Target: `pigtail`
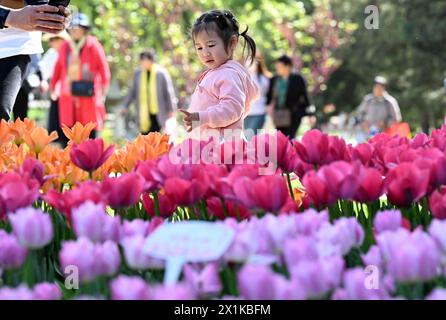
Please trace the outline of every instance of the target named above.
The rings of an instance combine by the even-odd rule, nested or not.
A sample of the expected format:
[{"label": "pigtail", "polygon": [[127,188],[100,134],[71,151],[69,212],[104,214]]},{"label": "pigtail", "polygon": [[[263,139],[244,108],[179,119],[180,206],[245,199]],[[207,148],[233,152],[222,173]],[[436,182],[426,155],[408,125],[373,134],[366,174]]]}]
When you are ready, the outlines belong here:
[{"label": "pigtail", "polygon": [[245,54],[246,46],[250,47],[249,48],[249,52],[247,56],[246,61],[250,61],[250,65],[252,65],[255,59],[256,55],[256,44],[253,38],[247,34],[249,28],[247,26],[246,29],[239,35],[242,36],[245,40],[245,42],[243,50],[243,55]]}]

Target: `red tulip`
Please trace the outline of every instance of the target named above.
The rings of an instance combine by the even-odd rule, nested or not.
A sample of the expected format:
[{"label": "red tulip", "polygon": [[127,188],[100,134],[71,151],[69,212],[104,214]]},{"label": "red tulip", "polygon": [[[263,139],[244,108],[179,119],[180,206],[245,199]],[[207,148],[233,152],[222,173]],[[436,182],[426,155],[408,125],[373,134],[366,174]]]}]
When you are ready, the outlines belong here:
[{"label": "red tulip", "polygon": [[397,167],[390,171],[386,178],[386,188],[389,201],[394,204],[403,207],[411,206],[412,202],[420,200],[427,192],[429,180],[429,171],[427,170],[419,169],[415,164],[406,162],[398,165]]},{"label": "red tulip", "polygon": [[202,182],[197,179],[191,181],[176,177],[167,179],[164,186],[166,194],[178,204],[184,206],[189,206],[195,204],[203,198],[208,188],[208,185]]},{"label": "red tulip", "polygon": [[432,131],[430,138],[429,145],[432,147],[437,148],[444,152],[446,151],[446,131],[444,127],[444,126],[440,129],[436,129]]},{"label": "red tulip", "polygon": [[220,198],[216,197],[211,197],[206,200],[208,210],[210,215],[215,217],[221,220],[223,220],[229,217],[241,219],[248,219],[251,215],[248,209],[242,205],[234,201],[230,201],[226,200],[224,201],[225,207]]},{"label": "red tulip", "polygon": [[321,208],[335,203],[337,199],[329,190],[326,185],[326,182],[320,177],[317,174],[314,170],[313,170],[306,173],[303,179],[302,184],[304,185],[306,193],[307,193],[311,203],[313,203],[317,208]]},{"label": "red tulip", "polygon": [[429,149],[425,149],[421,151],[418,158],[413,162],[421,169],[426,169],[430,171],[429,179],[430,189],[432,190],[442,185],[446,184],[446,158],[445,154],[438,149],[434,148]]},{"label": "red tulip", "polygon": [[70,153],[70,157],[73,163],[78,167],[86,171],[91,172],[95,171],[98,168],[112,155],[114,151],[114,145],[109,146],[105,151],[104,148],[104,143],[103,139],[99,138],[100,139],[90,139],[82,142],[78,145],[73,142],[72,148]]},{"label": "red tulip", "polygon": [[358,178],[360,167],[359,163],[351,164],[344,161],[337,161],[328,165],[322,166],[316,174],[324,181],[326,186],[328,190],[332,195],[338,199],[351,199],[355,192],[358,187]]},{"label": "red tulip", "polygon": [[364,203],[371,202],[379,199],[383,192],[383,188],[384,182],[381,172],[373,168],[361,167],[360,172],[358,176],[358,187],[355,192],[353,196],[353,200]]},{"label": "red tulip", "polygon": [[106,200],[101,189],[101,184],[91,181],[87,181],[77,185],[76,187],[68,191],[61,193],[57,192],[54,190],[49,190],[45,196],[44,195],[44,200],[50,204],[53,207],[63,214],[71,221],[71,213],[72,209],[76,208],[88,200],[92,201],[93,203],[97,204],[101,203],[106,204]]},{"label": "red tulip", "polygon": [[286,203],[289,196],[288,188],[283,177],[276,175],[271,175],[269,176],[262,176],[254,180],[244,177],[235,182],[234,187],[234,193],[238,196],[240,201],[248,208],[257,208],[262,209],[268,212],[278,212]]},{"label": "red tulip", "polygon": [[446,219],[446,187],[444,186],[440,188],[441,189],[433,192],[429,199],[429,205],[431,210],[434,217],[438,219]]},{"label": "red tulip", "polygon": [[250,141],[248,150],[255,149],[255,156],[258,164],[265,165],[271,161],[284,172],[293,172],[296,168],[300,160],[297,155],[297,153],[292,143],[289,138],[279,131],[277,131],[273,134],[263,134],[254,136],[252,140]]},{"label": "red tulip", "polygon": [[168,178],[176,177],[180,176],[183,169],[183,164],[179,163],[179,164],[172,163],[168,156],[166,155],[161,157],[157,163],[156,167],[150,170],[153,178],[162,186]]},{"label": "red tulip", "polygon": [[243,177],[247,177],[250,179],[256,179],[259,175],[260,166],[255,164],[245,164],[239,165],[234,167],[229,173],[226,177],[222,177],[216,180],[213,187],[217,195],[226,199],[236,200],[238,197],[234,192],[233,187],[236,181]]},{"label": "red tulip", "polygon": [[31,206],[37,199],[39,196],[39,184],[37,180],[33,179],[25,178],[17,173],[11,172],[4,174],[0,174],[0,219],[4,219],[7,213],[16,211],[17,209]]},{"label": "red tulip", "polygon": [[427,146],[429,142],[429,136],[424,133],[419,133],[412,139],[411,143],[411,147],[414,148],[422,148]]},{"label": "red tulip", "polygon": [[143,185],[143,191],[148,192],[152,192],[160,188],[160,184],[159,183],[155,178],[153,173],[157,166],[157,161],[155,160],[147,160],[149,161],[139,162],[135,168],[135,172],[139,174],[143,179],[144,180]]},{"label": "red tulip", "polygon": [[111,207],[116,208],[129,207],[134,205],[139,202],[139,199],[142,192],[143,186],[143,182],[141,177],[137,173],[131,172],[133,173],[125,173],[120,176],[115,178],[105,177],[102,183],[102,190],[104,195],[107,199],[107,202]]},{"label": "red tulip", "polygon": [[350,145],[350,152],[352,160],[360,160],[363,165],[368,166],[372,158],[374,151],[372,144],[368,143],[361,143],[352,148]]},{"label": "red tulip", "polygon": [[302,138],[300,142],[296,140],[294,144],[296,149],[297,153],[302,160],[308,163],[315,165],[320,165],[326,163],[328,155],[329,145],[329,140],[327,135],[318,130],[314,129],[306,132]]},{"label": "red tulip", "polygon": [[[171,216],[172,214],[175,210],[177,206],[176,205],[168,196],[164,194],[158,193],[158,199],[160,214],[161,217],[165,218]],[[154,199],[150,198],[149,194],[145,193],[144,193],[142,197],[142,202],[148,216],[152,217],[156,216],[156,212],[155,208]]]},{"label": "red tulip", "polygon": [[40,185],[43,185],[48,178],[44,176],[45,171],[45,167],[42,162],[33,158],[28,157],[23,163],[19,170],[18,171],[22,176],[30,179],[34,179],[39,182]]},{"label": "red tulip", "polygon": [[344,139],[340,138],[336,136],[328,136],[329,144],[328,154],[325,163],[329,163],[342,160],[347,162],[351,160],[350,154]]}]

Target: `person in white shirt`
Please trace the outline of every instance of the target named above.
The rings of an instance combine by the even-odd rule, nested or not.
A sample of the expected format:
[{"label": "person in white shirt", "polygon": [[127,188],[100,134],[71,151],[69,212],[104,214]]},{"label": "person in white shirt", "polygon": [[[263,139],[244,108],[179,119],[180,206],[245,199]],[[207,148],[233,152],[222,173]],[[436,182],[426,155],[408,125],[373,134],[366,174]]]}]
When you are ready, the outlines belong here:
[{"label": "person in white shirt", "polygon": [[[11,0],[4,4],[11,4],[12,7],[0,6],[0,119],[9,120],[13,106],[30,62],[30,54],[39,54],[43,52],[41,41],[41,31],[53,33],[58,33],[65,29],[70,23],[71,15],[70,11],[62,6],[56,7],[47,4],[41,5],[28,5],[22,8],[17,9],[13,9],[17,2]],[[27,4],[47,3],[47,0],[26,0]]]},{"label": "person in white shirt", "polygon": [[250,66],[249,71],[254,81],[257,85],[260,91],[258,100],[254,101],[251,106],[249,113],[244,120],[244,130],[245,136],[249,141],[254,135],[258,134],[258,130],[262,129],[264,125],[266,117],[267,105],[267,97],[266,97],[272,75],[268,70],[264,61],[263,57],[259,54],[257,54],[254,63]]}]

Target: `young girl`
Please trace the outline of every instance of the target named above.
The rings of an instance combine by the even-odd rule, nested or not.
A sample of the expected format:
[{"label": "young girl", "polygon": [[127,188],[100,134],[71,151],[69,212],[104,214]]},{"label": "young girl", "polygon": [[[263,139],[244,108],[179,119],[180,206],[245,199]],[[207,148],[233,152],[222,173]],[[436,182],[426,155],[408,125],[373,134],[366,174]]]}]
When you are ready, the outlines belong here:
[{"label": "young girl", "polygon": [[221,141],[226,140],[229,134],[232,139],[243,138],[243,121],[249,110],[251,103],[257,98],[259,90],[246,68],[232,58],[238,43],[240,35],[244,38],[249,48],[249,60],[252,62],[256,52],[256,46],[254,41],[247,33],[247,29],[240,34],[239,29],[239,24],[233,14],[227,10],[211,10],[200,16],[193,25],[191,33],[199,59],[208,69],[201,76],[191,100],[191,104],[188,111],[181,110],[185,115],[184,121],[187,131],[190,132],[190,137],[199,140],[207,140],[211,137],[217,138]]}]

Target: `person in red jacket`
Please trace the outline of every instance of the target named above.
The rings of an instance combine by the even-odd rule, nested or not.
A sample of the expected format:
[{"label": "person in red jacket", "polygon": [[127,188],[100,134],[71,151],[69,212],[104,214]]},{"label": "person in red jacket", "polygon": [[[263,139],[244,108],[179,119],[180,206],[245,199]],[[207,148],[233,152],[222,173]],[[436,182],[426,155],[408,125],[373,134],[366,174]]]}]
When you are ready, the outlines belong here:
[{"label": "person in red jacket", "polygon": [[[102,130],[105,117],[105,98],[110,81],[110,69],[102,46],[95,36],[89,35],[90,28],[91,28],[88,17],[82,13],[78,13],[73,19],[69,29],[71,40],[64,43],[60,48],[58,60],[56,64],[50,87],[53,100],[59,99],[59,112],[60,124],[70,127],[79,122],[84,125],[90,122],[96,123],[96,128],[92,133],[91,138],[95,138],[98,131]],[[60,87],[59,98],[55,90],[57,83],[60,83]]]}]

